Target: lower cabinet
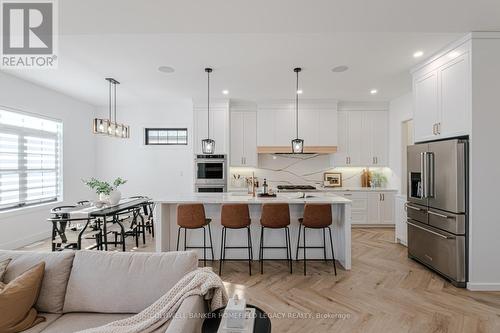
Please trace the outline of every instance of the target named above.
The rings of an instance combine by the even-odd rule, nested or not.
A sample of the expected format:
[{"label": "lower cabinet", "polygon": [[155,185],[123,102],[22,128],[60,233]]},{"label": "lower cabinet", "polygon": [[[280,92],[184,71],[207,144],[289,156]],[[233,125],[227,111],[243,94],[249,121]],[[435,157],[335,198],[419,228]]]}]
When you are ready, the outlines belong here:
[{"label": "lower cabinet", "polygon": [[391,225],[395,223],[394,218],[395,194],[392,192],[352,192],[339,192],[338,194],[352,201],[351,219],[353,225]]}]

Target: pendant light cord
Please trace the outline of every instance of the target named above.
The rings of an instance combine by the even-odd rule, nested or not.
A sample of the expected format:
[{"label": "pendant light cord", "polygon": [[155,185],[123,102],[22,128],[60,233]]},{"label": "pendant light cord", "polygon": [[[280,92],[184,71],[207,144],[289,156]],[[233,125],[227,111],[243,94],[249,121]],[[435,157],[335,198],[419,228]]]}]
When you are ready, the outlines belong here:
[{"label": "pendant light cord", "polygon": [[116,83],[113,83],[114,95],[114,119],[115,123],[117,123],[116,110],[117,109],[116,102]]},{"label": "pendant light cord", "polygon": [[298,92],[299,88],[299,71],[296,71],[296,138],[298,138],[298,116],[299,118],[298,111],[298,102],[299,96]]},{"label": "pendant light cord", "polygon": [[112,84],[110,80],[109,82],[109,120],[110,124],[112,120]]},{"label": "pendant light cord", "polygon": [[207,138],[210,139],[210,98],[210,71],[207,71],[207,79],[208,77],[207,84]]}]

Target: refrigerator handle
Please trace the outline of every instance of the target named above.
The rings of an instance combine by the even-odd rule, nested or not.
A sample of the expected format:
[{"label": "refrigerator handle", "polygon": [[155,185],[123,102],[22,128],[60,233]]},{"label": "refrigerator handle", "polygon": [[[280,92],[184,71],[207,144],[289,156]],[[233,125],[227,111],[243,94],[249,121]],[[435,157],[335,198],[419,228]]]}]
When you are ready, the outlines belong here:
[{"label": "refrigerator handle", "polygon": [[422,198],[427,198],[427,175],[426,156],[426,152],[422,152],[421,154],[420,152],[421,173],[421,184],[422,194]]},{"label": "refrigerator handle", "polygon": [[427,169],[428,185],[427,183],[428,198],[433,198],[435,194],[435,189],[434,174],[434,153],[432,152],[426,152],[427,166],[428,164]]}]

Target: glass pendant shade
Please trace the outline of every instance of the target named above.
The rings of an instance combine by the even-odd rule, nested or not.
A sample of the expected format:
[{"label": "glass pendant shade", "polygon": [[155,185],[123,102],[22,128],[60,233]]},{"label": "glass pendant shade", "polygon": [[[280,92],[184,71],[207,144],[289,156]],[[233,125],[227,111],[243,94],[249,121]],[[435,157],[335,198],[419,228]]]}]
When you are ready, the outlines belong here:
[{"label": "glass pendant shade", "polygon": [[215,141],[211,139],[206,139],[202,140],[202,153],[205,154],[213,154],[215,151]]},{"label": "glass pendant shade", "polygon": [[304,141],[304,140],[298,138],[293,140],[292,141],[292,152],[295,154],[299,154],[303,153]]}]

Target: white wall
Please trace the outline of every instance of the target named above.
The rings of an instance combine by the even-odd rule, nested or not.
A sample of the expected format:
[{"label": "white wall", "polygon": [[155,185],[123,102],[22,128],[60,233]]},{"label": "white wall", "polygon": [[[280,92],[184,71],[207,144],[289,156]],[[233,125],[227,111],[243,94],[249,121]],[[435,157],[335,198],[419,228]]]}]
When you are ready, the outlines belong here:
[{"label": "white wall", "polygon": [[[78,101],[74,99],[56,92],[0,72],[0,106],[12,108],[61,120],[63,124],[63,183],[64,203],[69,204],[89,197],[89,192],[81,182],[82,178],[91,176],[95,173],[94,142],[91,130],[91,121],[95,110],[93,106]],[[51,225],[46,221],[50,208],[57,204],[51,204],[38,207],[25,208],[16,212],[8,212],[0,213],[0,249],[13,249],[50,236]]]},{"label": "white wall", "polygon": [[402,156],[403,152],[402,143],[402,122],[413,118],[413,101],[411,92],[395,99],[390,102],[389,111],[389,167],[393,170],[393,175],[390,180],[390,186],[399,190],[401,190],[402,169]]},{"label": "white wall", "polygon": [[[193,141],[193,105],[191,100],[170,101],[161,105],[149,105],[145,104],[118,108],[118,121],[131,125],[131,139],[117,139],[103,136],[97,138],[97,176],[108,180],[112,180],[119,176],[129,181],[121,189],[123,196],[142,195],[147,195],[154,198],[159,198],[166,193],[173,194],[193,193],[193,172],[194,168]],[[145,127],[171,127],[188,128],[188,145],[170,146],[144,146],[144,131]],[[105,117],[107,111],[103,108],[100,112],[100,116]]]},{"label": "white wall", "polygon": [[469,255],[469,279],[468,288],[476,290],[500,290],[500,266],[497,261],[500,256],[500,221],[498,207],[498,191],[500,187],[500,178],[498,174],[500,163],[498,127],[500,123],[499,100],[500,74],[500,39],[473,39],[472,64],[472,128],[470,139],[470,188]]}]

